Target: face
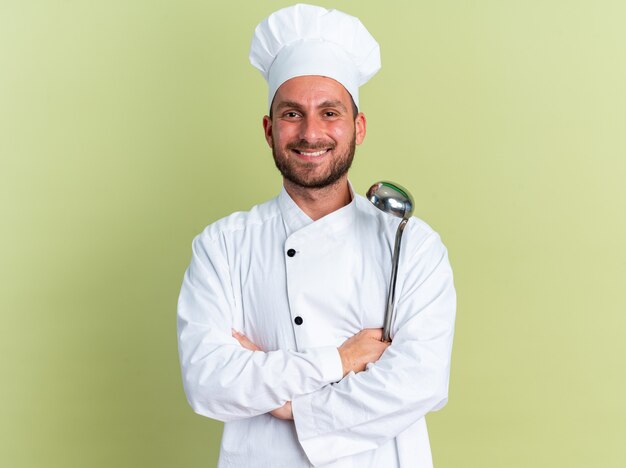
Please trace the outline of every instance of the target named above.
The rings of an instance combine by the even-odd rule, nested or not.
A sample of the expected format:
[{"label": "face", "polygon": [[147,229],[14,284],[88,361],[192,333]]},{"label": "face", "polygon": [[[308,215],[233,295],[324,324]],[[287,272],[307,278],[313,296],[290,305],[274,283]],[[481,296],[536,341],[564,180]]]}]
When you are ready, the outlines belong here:
[{"label": "face", "polygon": [[272,118],[265,116],[263,122],[266,140],[272,149],[276,165],[286,181],[303,188],[320,188],[328,186],[346,178],[355,152],[355,145],[360,144],[365,137],[366,123],[364,115],[360,113],[354,115],[351,96],[343,86],[333,79],[319,76],[303,76],[291,79],[282,84],[276,93],[272,106]]}]

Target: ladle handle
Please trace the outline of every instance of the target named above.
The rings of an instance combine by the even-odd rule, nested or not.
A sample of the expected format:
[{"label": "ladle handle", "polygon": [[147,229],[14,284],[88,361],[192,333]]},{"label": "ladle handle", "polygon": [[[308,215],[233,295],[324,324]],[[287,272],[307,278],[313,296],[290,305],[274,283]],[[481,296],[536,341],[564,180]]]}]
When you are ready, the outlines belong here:
[{"label": "ladle handle", "polygon": [[392,258],[392,266],[391,275],[387,300],[387,305],[384,320],[383,335],[382,340],[389,342],[390,340],[390,332],[394,309],[395,292],[399,255],[403,231],[409,219],[404,218],[400,223],[397,230]]}]

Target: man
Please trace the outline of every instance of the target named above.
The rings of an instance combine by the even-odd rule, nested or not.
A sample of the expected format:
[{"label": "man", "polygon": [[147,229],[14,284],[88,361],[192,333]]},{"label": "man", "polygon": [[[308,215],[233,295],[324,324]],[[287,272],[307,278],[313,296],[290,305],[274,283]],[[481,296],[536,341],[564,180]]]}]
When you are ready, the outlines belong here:
[{"label": "man", "polygon": [[455,307],[455,293],[446,250],[435,231],[414,217],[405,229],[396,290],[396,315],[391,332],[391,344],[380,340],[391,267],[391,255],[398,221],[353,192],[347,176],[356,147],[366,136],[366,118],[359,110],[358,88],[380,68],[378,45],[358,20],[341,12],[300,4],[275,12],[257,27],[251,48],[251,62],[260,69],[269,83],[269,115],[262,118],[265,137],[284,180],[279,196],[244,213],[236,213],[211,225],[193,241],[193,257],[184,279],[178,307],[179,350],[185,390],[191,406],[200,414],[225,422],[219,461],[219,467],[432,467],[432,463],[424,416],[446,403]]}]

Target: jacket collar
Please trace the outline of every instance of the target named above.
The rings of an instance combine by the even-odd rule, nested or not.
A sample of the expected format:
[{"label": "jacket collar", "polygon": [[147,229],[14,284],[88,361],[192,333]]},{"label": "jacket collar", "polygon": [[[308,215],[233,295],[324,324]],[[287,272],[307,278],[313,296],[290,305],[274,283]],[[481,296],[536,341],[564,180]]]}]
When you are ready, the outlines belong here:
[{"label": "jacket collar", "polygon": [[305,213],[300,208],[290,196],[283,186],[278,198],[278,203],[284,222],[287,236],[307,228],[306,231],[313,230],[317,231],[316,227],[322,228],[326,232],[337,232],[351,225],[355,219],[356,213],[356,197],[350,182],[348,182],[351,198],[351,202],[343,207],[315,221],[314,221]]}]

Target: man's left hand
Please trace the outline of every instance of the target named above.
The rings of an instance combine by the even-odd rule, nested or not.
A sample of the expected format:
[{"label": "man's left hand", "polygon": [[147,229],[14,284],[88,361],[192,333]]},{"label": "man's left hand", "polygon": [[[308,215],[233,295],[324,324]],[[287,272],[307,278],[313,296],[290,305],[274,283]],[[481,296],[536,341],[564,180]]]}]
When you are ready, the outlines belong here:
[{"label": "man's left hand", "polygon": [[[270,412],[271,415],[279,419],[284,420],[293,420],[292,406],[290,401],[287,401],[283,406],[275,409]],[[262,351],[260,347],[259,347],[244,335],[232,329],[232,336],[240,343],[242,347],[252,351]]]},{"label": "man's left hand", "polygon": [[293,420],[292,406],[291,401],[287,401],[283,406],[274,410],[270,412],[271,415],[279,419],[286,420]]}]

